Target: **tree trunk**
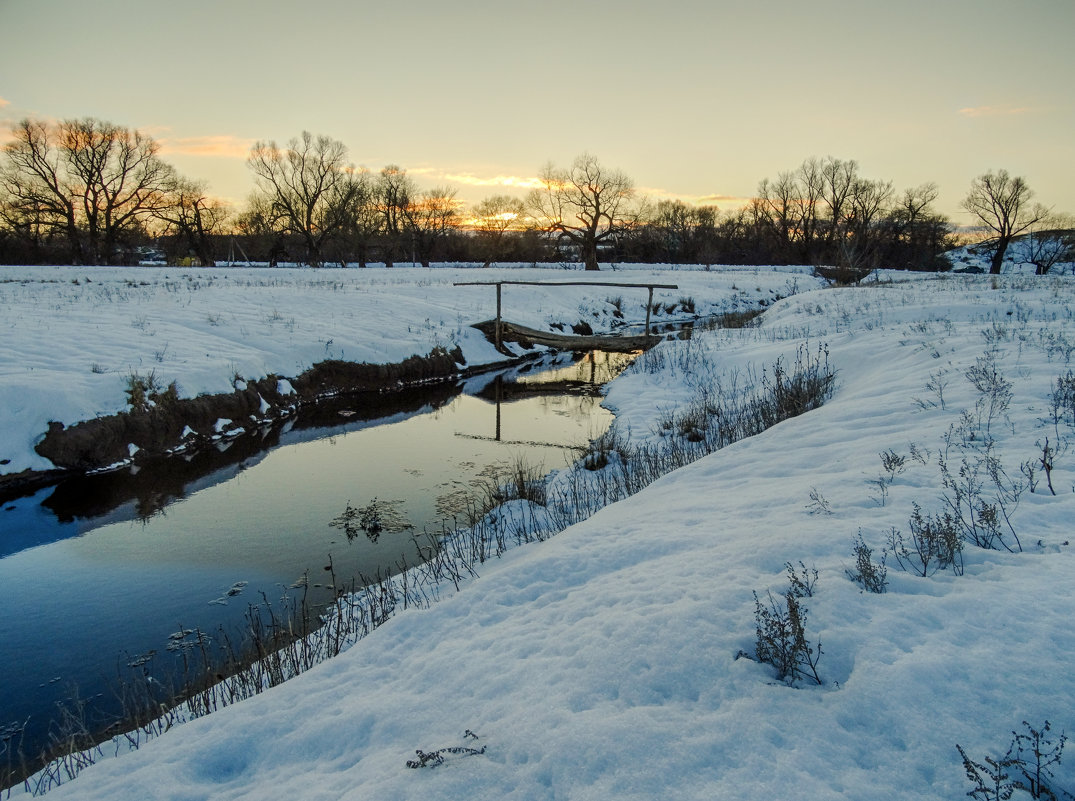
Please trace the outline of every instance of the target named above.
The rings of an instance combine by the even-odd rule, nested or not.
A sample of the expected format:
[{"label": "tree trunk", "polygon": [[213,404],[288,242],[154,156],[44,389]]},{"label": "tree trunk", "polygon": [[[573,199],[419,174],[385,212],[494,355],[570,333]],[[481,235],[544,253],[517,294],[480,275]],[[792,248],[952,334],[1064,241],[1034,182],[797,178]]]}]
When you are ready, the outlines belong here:
[{"label": "tree trunk", "polygon": [[590,271],[599,271],[600,269],[597,257],[597,249],[596,244],[593,240],[588,240],[583,243],[582,252],[585,270]]},{"label": "tree trunk", "polygon": [[1000,274],[1005,254],[1010,241],[1010,237],[1001,237],[998,241],[991,261],[990,274],[996,275]]}]

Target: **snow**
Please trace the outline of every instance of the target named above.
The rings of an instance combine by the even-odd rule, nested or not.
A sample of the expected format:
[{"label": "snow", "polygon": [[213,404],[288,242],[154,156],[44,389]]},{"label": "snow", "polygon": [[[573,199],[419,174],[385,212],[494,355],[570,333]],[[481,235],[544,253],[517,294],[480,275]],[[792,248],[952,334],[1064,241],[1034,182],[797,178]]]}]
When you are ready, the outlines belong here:
[{"label": "snow", "polygon": [[[160,388],[176,382],[180,397],[232,392],[238,383],[277,374],[280,393],[293,394],[289,379],[326,358],[387,364],[443,346],[460,346],[470,366],[504,359],[471,324],[496,317],[496,301],[493,287],[454,286],[455,282],[513,280],[541,281],[590,280],[625,283],[676,283],[681,289],[654,291],[654,301],[669,304],[693,296],[698,315],[745,308],[819,284],[800,268],[676,269],[655,267],[609,270],[584,275],[576,270],[515,268],[463,269],[450,267],[343,269],[8,267],[0,267],[0,427],[0,474],[54,466],[32,449],[54,420],[66,425],[128,409],[126,390],[132,376],[153,377]],[[552,323],[570,325],[584,318],[597,331],[608,330],[616,321],[610,299],[622,298],[625,311],[633,320],[643,320],[647,293],[642,289],[586,287],[509,287],[503,289],[504,319],[547,331]],[[683,317],[662,308],[655,320]]]},{"label": "snow", "polygon": [[[1075,429],[1070,421],[1052,422],[1050,396],[1059,376],[1069,375],[1075,335],[1075,282],[1068,277],[886,275],[896,281],[858,288],[815,290],[801,273],[795,295],[783,288],[790,275],[762,270],[753,273],[676,271],[673,278],[700,302],[719,305],[718,294],[772,289],[782,295],[754,329],[718,331],[662,344],[611,385],[605,403],[617,411],[615,426],[636,441],[659,441],[661,415],[688,402],[714,378],[744,380],[801,351],[825,351],[838,372],[836,394],[823,406],[707,456],[544,542],[511,550],[430,608],[405,610],[341,655],[262,695],[177,727],[137,751],[100,762],[49,795],[59,799],[621,799],[956,799],[970,790],[955,744],[977,759],[1002,756],[1022,722],[1075,732],[1074,596]],[[943,512],[942,455],[953,465],[982,454],[987,434],[1008,475],[1019,480],[1021,464],[1035,465],[1047,435],[1057,448],[1050,495],[1039,467],[1035,492],[1024,490],[1011,517],[1023,551],[966,549],[963,576],[950,569],[924,578],[902,571],[890,555],[887,593],[868,594],[846,576],[857,534],[879,554],[892,527],[906,534],[914,503],[930,514]],[[429,288],[403,283],[391,287],[411,312],[440,321],[416,334],[385,314],[361,337],[321,327],[315,318],[348,318],[328,300],[306,319],[310,273],[298,273],[292,289],[305,300],[285,307],[285,287],[273,304],[309,338],[330,336],[346,354],[398,354],[448,337],[456,321],[487,318],[491,292],[450,290],[451,273],[431,272]],[[805,634],[824,649],[818,668],[824,684],[787,686],[754,653],[754,594],[787,587],[786,563],[801,563],[819,573]],[[314,357],[285,328],[250,317],[246,330],[271,329],[228,348],[215,340],[216,368],[179,380],[185,389],[204,386],[230,358],[247,378]],[[1010,404],[990,420],[965,372],[984,357],[1011,386]],[[211,280],[230,297],[227,303],[198,298],[185,323],[241,309],[240,272]],[[520,309],[520,322],[532,325],[577,311],[540,294]],[[484,753],[448,752],[443,766],[408,769],[416,751],[482,747]],[[885,485],[880,452],[905,455],[905,468]],[[1070,757],[1055,769],[1059,786],[1075,790]],[[472,360],[484,354],[462,327],[454,333]],[[111,341],[98,359],[119,358],[119,344]],[[147,310],[158,333],[173,322]],[[46,389],[62,396],[59,378]]]}]

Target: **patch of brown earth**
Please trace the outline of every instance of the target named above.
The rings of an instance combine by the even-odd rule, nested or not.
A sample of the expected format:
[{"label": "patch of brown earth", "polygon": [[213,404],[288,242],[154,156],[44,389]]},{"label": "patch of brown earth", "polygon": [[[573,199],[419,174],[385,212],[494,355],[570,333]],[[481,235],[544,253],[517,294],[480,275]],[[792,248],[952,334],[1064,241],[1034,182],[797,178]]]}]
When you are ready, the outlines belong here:
[{"label": "patch of brown earth", "polygon": [[299,406],[337,395],[370,391],[385,392],[427,382],[448,380],[459,375],[464,359],[461,350],[436,349],[426,356],[413,356],[397,364],[382,365],[333,361],[320,362],[297,377],[288,380],[295,393],[281,393],[280,377],[272,376],[248,383],[244,389],[229,393],[184,399],[158,394],[152,407],[89,420],[69,426],[54,421],[35,450],[63,471],[87,472],[124,464],[139,456],[159,455],[178,450],[190,451],[238,434],[246,429],[291,416]]}]

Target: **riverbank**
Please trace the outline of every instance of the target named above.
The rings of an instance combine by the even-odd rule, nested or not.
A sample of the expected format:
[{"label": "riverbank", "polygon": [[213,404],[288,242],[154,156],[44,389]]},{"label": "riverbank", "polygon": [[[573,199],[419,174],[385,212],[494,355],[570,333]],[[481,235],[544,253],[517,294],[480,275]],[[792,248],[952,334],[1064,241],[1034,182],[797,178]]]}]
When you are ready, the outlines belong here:
[{"label": "riverbank", "polygon": [[[495,309],[494,292],[482,287],[455,287],[456,282],[479,275],[484,280],[556,280],[564,277],[564,269],[522,268],[349,269],[4,267],[0,269],[0,303],[4,307],[5,345],[0,361],[0,490],[9,495],[52,483],[71,471],[99,470],[170,450],[202,447],[286,417],[296,406],[334,393],[381,391],[424,381],[450,380],[461,374],[489,368],[505,359],[473,325],[488,318]],[[652,317],[662,321],[766,307],[775,299],[818,284],[804,268],[731,268],[716,270],[650,267],[603,271],[595,280],[667,281],[673,275],[680,289],[657,291]],[[548,333],[580,326],[601,333],[646,317],[646,293],[618,287],[529,287],[506,290],[505,305],[515,320]]]}]

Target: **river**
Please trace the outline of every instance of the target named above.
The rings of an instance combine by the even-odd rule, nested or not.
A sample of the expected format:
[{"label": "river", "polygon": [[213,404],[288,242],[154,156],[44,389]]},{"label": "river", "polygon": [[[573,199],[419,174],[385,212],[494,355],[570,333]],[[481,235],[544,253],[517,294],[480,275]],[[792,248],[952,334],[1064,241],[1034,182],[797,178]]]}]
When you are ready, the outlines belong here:
[{"label": "river", "polygon": [[[417,559],[416,535],[438,531],[464,494],[521,459],[548,472],[566,465],[586,442],[606,430],[613,416],[600,406],[600,386],[629,364],[631,355],[598,353],[572,357],[567,355],[451,385],[385,396],[343,399],[300,412],[296,420],[188,459],[176,458],[116,473],[73,480],[5,504],[0,512],[0,585],[6,609],[0,617],[0,657],[5,677],[0,684],[0,732],[27,753],[38,753],[57,717],[57,704],[86,703],[86,718],[93,727],[106,725],[118,712],[113,687],[134,666],[151,674],[171,671],[187,631],[238,630],[252,604],[275,603],[307,577],[313,603],[326,602],[325,569],[330,559],[338,582],[346,585]],[[335,522],[347,508],[381,510],[387,523],[379,535],[348,538]]]}]

